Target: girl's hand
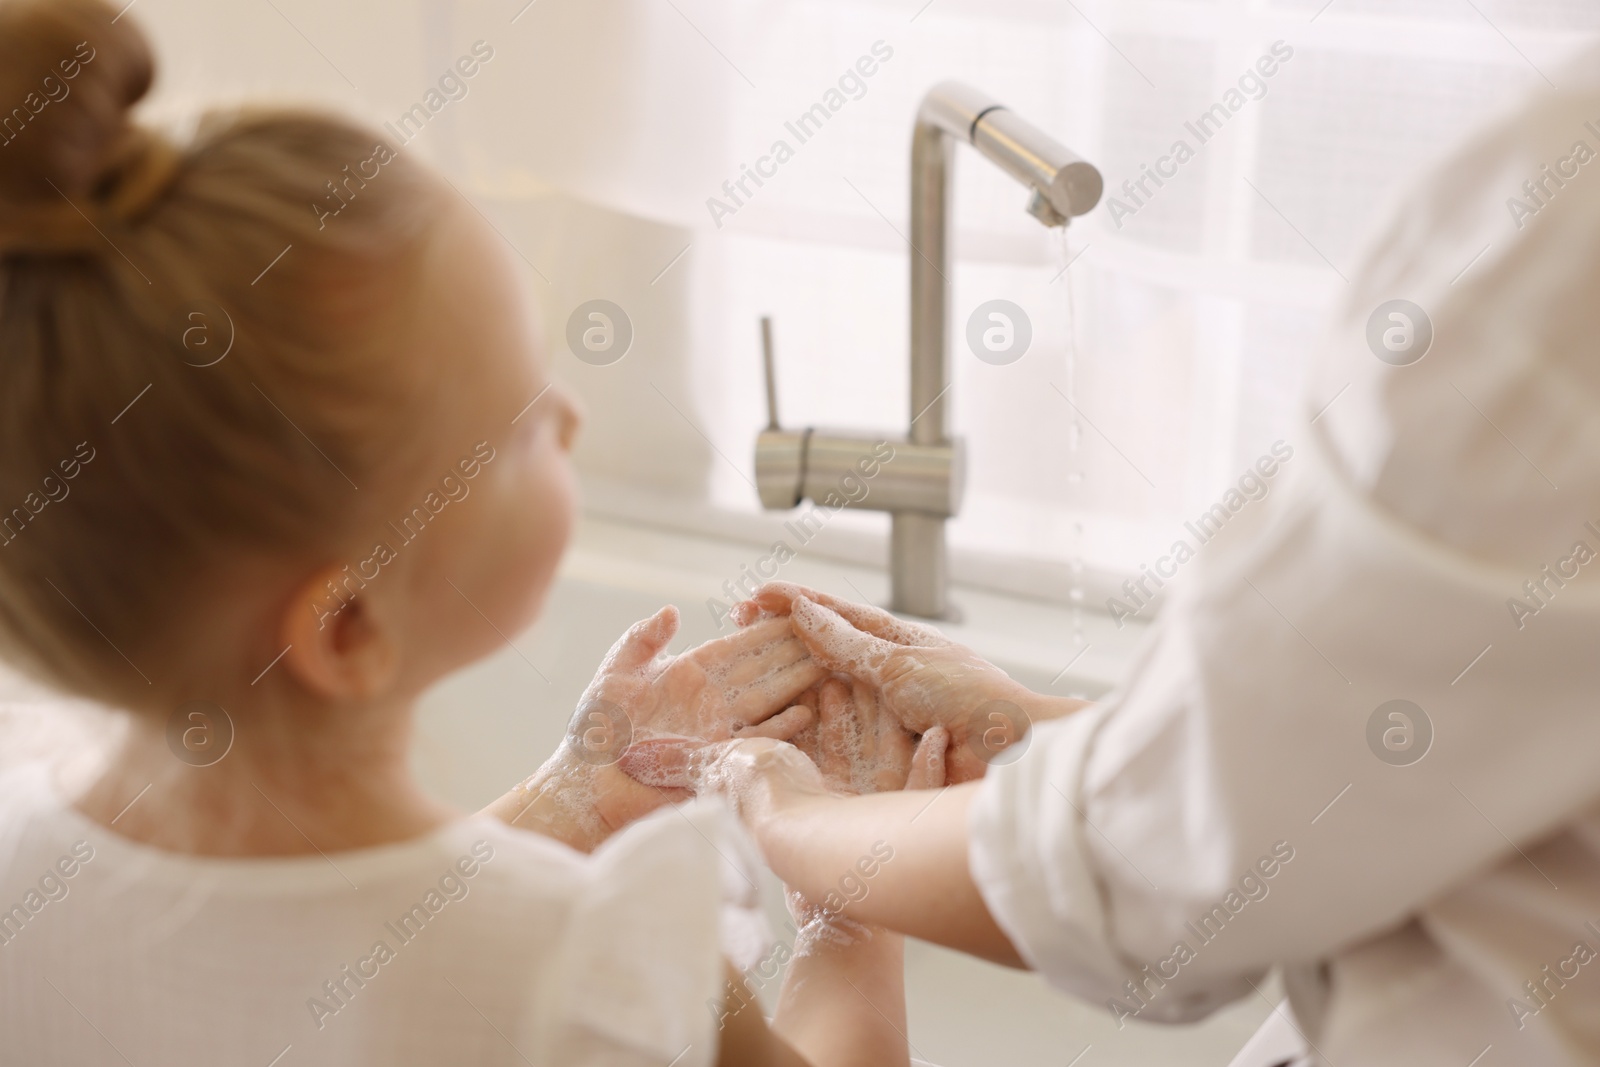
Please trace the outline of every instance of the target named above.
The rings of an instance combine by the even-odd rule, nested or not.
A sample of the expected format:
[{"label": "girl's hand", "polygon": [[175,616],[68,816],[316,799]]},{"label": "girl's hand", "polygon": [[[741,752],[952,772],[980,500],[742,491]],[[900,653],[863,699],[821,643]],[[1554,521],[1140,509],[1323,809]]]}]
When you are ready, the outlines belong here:
[{"label": "girl's hand", "polygon": [[772,616],[790,615],[795,633],[804,641],[814,661],[831,670],[845,673],[877,691],[879,700],[906,729],[919,734],[941,725],[950,732],[949,781],[957,783],[982,777],[990,760],[1025,734],[1033,718],[1050,717],[1082,705],[1073,701],[1069,707],[1046,707],[1042,699],[967,648],[955,644],[931,627],[906,621],[874,607],[857,604],[789,583],[775,582],[762,586],[753,598],[734,607],[734,618],[753,627],[769,625]]},{"label": "girl's hand", "polygon": [[568,741],[605,762],[614,762],[630,740],[671,735],[723,741],[763,723],[762,736],[790,736],[809,722],[809,710],[772,723],[767,720],[791,707],[796,697],[828,676],[828,672],[811,660],[805,645],[782,620],[761,621],[674,657],[657,659],[678,630],[679,611],[670,604],[652,617],[633,625],[608,653],[580,700]]},{"label": "girl's hand", "polygon": [[[834,792],[861,794],[904,789],[912,767],[916,740],[900,723],[898,719],[881,707],[875,689],[862,682],[829,678],[816,691],[817,722],[793,738],[793,743],[816,764],[827,787]],[[942,743],[938,753],[942,765],[944,753]]]},{"label": "girl's hand", "polygon": [[634,626],[611,648],[581,699],[560,747],[533,776],[485,810],[510,824],[544,833],[589,852],[622,826],[668,803],[686,798],[687,792],[645,786],[615,766],[627,746],[641,739],[682,734],[722,740],[740,734],[788,739],[816,718],[810,706],[790,706],[792,699],[828,674],[810,659],[786,622],[752,626],[662,662],[656,658],[678,630],[678,611],[670,606]]}]

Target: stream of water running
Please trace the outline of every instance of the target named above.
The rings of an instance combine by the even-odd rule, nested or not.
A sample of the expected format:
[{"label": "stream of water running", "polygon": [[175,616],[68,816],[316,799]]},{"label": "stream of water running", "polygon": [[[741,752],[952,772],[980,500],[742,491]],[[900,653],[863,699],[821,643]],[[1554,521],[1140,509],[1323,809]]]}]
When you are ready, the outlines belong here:
[{"label": "stream of water running", "polygon": [[1066,502],[1070,516],[1069,569],[1069,593],[1074,648],[1084,643],[1083,614],[1085,597],[1084,580],[1083,468],[1082,443],[1082,420],[1078,413],[1077,378],[1079,357],[1073,280],[1067,267],[1072,261],[1070,227],[1062,226],[1057,234],[1062,266],[1061,282],[1065,288],[1065,298],[1064,391],[1070,403],[1067,411]]}]

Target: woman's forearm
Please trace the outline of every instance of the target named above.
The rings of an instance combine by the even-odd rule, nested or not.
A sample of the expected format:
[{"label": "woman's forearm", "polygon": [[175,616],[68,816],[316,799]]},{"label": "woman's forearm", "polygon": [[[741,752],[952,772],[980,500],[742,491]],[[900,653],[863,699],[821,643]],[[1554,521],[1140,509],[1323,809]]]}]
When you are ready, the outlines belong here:
[{"label": "woman's forearm", "polygon": [[926,790],[848,797],[789,792],[780,785],[764,790],[747,805],[745,815],[770,867],[785,882],[811,900],[836,907],[843,915],[860,923],[880,926],[1011,966],[1025,965],[985,905],[968,868],[967,812],[980,785],[971,783],[936,791]]}]

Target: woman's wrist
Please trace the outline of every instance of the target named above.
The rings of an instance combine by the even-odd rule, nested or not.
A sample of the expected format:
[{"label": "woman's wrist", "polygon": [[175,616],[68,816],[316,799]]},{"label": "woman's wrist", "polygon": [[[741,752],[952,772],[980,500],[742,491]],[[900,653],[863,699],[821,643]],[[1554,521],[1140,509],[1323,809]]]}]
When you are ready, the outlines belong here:
[{"label": "woman's wrist", "polygon": [[952,744],[962,746],[960,751],[953,751],[946,756],[951,768],[949,780],[953,783],[982,777],[987,766],[999,760],[1005,751],[1024,742],[1036,724],[1068,716],[1088,706],[1090,701],[1038,693],[1008,679],[986,688],[985,699],[974,707],[964,709],[947,720],[952,733]]}]

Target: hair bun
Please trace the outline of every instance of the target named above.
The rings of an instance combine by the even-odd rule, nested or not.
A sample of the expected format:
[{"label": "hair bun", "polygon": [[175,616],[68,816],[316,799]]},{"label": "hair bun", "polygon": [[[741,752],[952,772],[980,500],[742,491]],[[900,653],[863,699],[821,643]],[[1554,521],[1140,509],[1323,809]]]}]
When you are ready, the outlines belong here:
[{"label": "hair bun", "polygon": [[121,18],[115,9],[97,0],[0,0],[0,219],[15,220],[44,208],[51,212],[64,196],[74,201],[109,197],[114,181],[148,138],[132,128],[127,110],[148,91],[154,76],[154,62],[148,43],[131,19]]}]

